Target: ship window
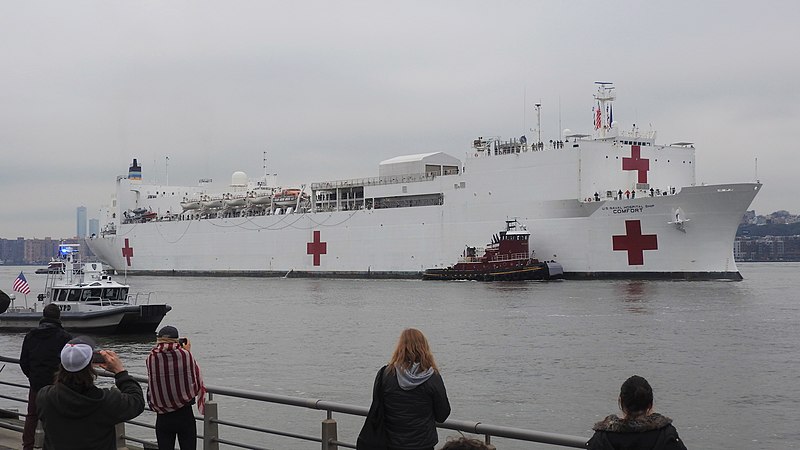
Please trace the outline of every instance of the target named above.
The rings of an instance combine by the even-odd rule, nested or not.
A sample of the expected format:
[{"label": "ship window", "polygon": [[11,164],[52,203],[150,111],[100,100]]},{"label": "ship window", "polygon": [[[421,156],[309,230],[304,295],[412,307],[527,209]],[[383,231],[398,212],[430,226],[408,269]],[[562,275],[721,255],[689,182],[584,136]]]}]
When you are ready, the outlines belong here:
[{"label": "ship window", "polygon": [[58,301],[66,301],[68,296],[68,290],[64,289],[57,291],[58,295]]},{"label": "ship window", "polygon": [[81,294],[81,301],[87,301],[91,299],[99,299],[101,294],[101,289],[99,288],[96,288],[92,289],[84,289]]},{"label": "ship window", "polygon": [[79,301],[80,299],[80,290],[76,289],[71,289],[68,296],[67,301]]}]

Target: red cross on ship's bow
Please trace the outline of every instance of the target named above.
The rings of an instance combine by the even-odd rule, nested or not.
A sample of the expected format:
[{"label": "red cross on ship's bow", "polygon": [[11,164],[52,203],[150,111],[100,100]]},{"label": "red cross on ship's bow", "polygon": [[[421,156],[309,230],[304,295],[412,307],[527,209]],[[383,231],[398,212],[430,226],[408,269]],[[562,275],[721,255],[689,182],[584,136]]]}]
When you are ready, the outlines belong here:
[{"label": "red cross on ship's bow", "polygon": [[612,236],[613,248],[614,251],[627,251],[628,261],[628,265],[644,265],[644,250],[658,250],[657,238],[657,234],[642,235],[640,220],[625,220],[626,235],[616,235]]}]

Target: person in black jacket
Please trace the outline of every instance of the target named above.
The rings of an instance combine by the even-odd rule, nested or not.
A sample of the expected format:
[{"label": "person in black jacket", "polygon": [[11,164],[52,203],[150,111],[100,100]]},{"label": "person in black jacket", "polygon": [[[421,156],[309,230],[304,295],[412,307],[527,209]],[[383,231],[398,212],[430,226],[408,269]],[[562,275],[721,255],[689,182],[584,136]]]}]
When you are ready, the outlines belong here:
[{"label": "person in black jacket", "polygon": [[392,356],[384,372],[382,389],[384,404],[384,418],[388,444],[388,448],[395,450],[432,450],[439,441],[435,422],[444,422],[450,414],[451,410],[444,383],[432,354],[427,340],[423,333],[416,329],[410,328],[402,331]]},{"label": "person in black jacket", "polygon": [[[45,387],[39,391],[37,401],[39,416],[45,431],[44,449],[73,450],[116,450],[115,424],[137,417],[145,408],[142,386],[127,373],[115,352],[104,350],[96,352],[92,341],[85,337],[78,337],[66,344],[60,354],[61,363],[53,385]],[[101,389],[95,386],[96,373],[92,366],[94,353],[100,354],[102,362],[93,363],[115,374],[115,383],[117,388]]]},{"label": "person in black jacket", "polygon": [[43,308],[43,315],[38,327],[28,332],[24,338],[20,355],[20,367],[29,380],[29,389],[27,413],[22,438],[22,450],[32,450],[34,446],[35,431],[37,426],[38,418],[36,399],[37,394],[40,389],[53,383],[54,376],[59,367],[60,353],[65,344],[73,337],[63,329],[60,319],[60,311],[57,305],[50,303]]},{"label": "person in black jacket", "polygon": [[621,387],[619,399],[619,405],[623,415],[622,419],[613,413],[594,425],[594,435],[586,444],[588,449],[593,450],[686,450],[685,446],[678,435],[671,419],[660,414],[653,412],[653,394],[652,389],[647,380],[640,376],[634,375],[626,380]]}]

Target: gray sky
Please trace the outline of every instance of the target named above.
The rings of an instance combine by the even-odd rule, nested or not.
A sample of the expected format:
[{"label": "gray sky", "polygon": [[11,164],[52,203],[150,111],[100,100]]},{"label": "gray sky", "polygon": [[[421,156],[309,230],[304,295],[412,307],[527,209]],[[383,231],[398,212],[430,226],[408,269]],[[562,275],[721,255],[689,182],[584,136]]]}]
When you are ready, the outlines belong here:
[{"label": "gray sky", "polygon": [[658,142],[695,141],[698,182],[753,181],[758,157],[758,178],[766,185],[752,206],[762,215],[781,208],[800,213],[797,167],[800,160],[793,133],[800,124],[800,60],[795,52],[800,39],[800,2],[691,1],[649,2],[582,1],[402,2],[344,1],[51,1],[0,2],[0,188],[4,206],[0,215],[0,238],[67,237],[75,234],[75,207],[85,205],[91,218],[111,196],[116,175],[125,174],[133,156],[142,161],[145,180],[166,181],[165,157],[169,157],[169,183],[194,185],[203,176],[225,184],[237,169],[254,178],[262,174],[262,151],[268,151],[268,167],[284,185],[377,175],[378,161],[403,154],[442,150],[462,159],[475,136],[517,137],[535,127],[534,103],[542,102],[543,141],[558,138],[559,128],[591,130],[594,81],[613,81],[618,88],[613,118],[626,130],[634,123],[658,131]]}]

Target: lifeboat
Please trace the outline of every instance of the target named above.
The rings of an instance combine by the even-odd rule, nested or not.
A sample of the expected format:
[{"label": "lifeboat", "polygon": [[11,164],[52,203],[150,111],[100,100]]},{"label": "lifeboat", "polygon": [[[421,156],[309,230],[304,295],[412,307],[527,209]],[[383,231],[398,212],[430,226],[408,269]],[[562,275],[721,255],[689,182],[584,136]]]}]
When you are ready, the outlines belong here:
[{"label": "lifeboat", "polygon": [[222,201],[225,208],[234,208],[243,207],[247,204],[246,197],[236,197],[230,196]]},{"label": "lifeboat", "polygon": [[246,202],[249,206],[257,205],[258,206],[269,206],[272,202],[272,194],[266,194],[264,195],[255,195],[247,197]]},{"label": "lifeboat", "polygon": [[246,202],[248,206],[258,206],[262,207],[271,205],[273,196],[273,189],[258,188],[249,192],[246,198]]},{"label": "lifeboat", "polygon": [[180,202],[181,208],[182,206],[183,211],[196,210],[201,208],[202,204],[200,200],[189,200],[185,198],[184,201]]},{"label": "lifeboat", "polygon": [[202,207],[206,209],[212,209],[221,208],[223,205],[223,200],[220,198],[213,198],[207,196],[205,196],[202,202]]},{"label": "lifeboat", "polygon": [[297,204],[298,198],[302,195],[302,191],[299,189],[285,189],[273,195],[272,202],[281,207],[295,206]]}]

